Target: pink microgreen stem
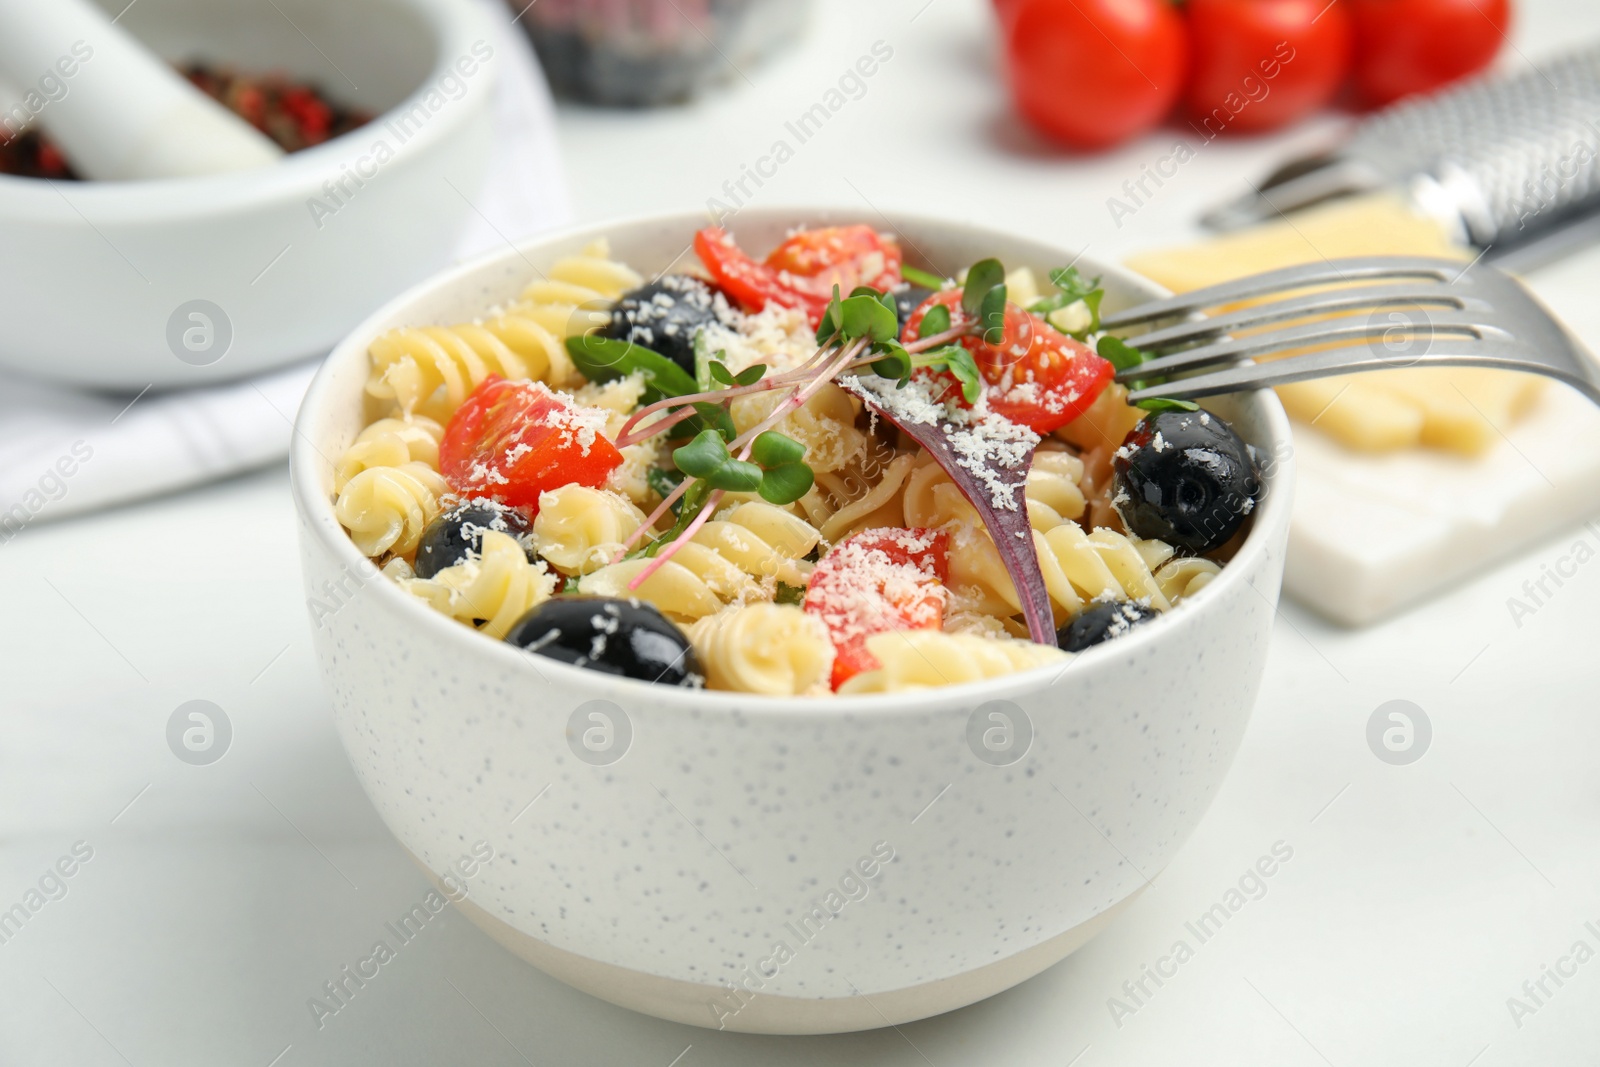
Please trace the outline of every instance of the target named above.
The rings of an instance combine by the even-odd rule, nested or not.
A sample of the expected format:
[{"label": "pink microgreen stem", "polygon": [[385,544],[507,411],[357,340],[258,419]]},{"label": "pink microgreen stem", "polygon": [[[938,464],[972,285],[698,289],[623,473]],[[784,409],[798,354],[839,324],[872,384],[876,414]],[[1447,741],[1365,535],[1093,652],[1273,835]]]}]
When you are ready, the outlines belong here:
[{"label": "pink microgreen stem", "polygon": [[668,513],[672,505],[686,493],[693,480],[685,477],[674,489],[632,534],[626,540],[610,560],[611,564],[621,562],[625,557],[648,531],[653,529],[663,516]]},{"label": "pink microgreen stem", "polygon": [[[688,543],[713,514],[717,506],[726,494],[724,490],[716,490],[710,496],[701,510],[679,536],[671,543],[661,550],[628,585],[629,591],[635,591],[658,570],[667,563],[680,547]],[[687,485],[688,479],[682,484]]]}]

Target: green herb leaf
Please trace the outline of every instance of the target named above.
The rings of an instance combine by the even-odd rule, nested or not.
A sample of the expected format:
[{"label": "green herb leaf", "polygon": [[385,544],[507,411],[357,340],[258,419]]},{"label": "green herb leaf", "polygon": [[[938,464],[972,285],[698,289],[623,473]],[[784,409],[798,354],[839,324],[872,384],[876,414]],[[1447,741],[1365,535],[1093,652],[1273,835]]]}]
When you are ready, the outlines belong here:
[{"label": "green herb leaf", "polygon": [[708,430],[715,432],[729,442],[738,436],[738,430],[729,409],[721,404],[709,402],[698,402],[693,405],[698,415],[684,422],[684,433],[695,434]]},{"label": "green herb leaf", "polygon": [[749,367],[734,376],[734,383],[739,386],[748,386],[760,381],[767,371],[767,364],[757,364]]},{"label": "green herb leaf", "polygon": [[913,368],[913,359],[902,345],[885,345],[882,350],[883,355],[870,365],[875,374],[889,379],[904,380],[908,378]]},{"label": "green herb leaf", "polygon": [[[1044,317],[1051,327],[1082,341],[1100,329],[1100,308],[1104,295],[1099,276],[1086,280],[1077,269],[1071,266],[1050,271],[1050,279],[1057,289],[1029,305],[1029,310]],[[1070,329],[1064,326],[1057,312],[1064,312],[1081,303],[1088,322],[1080,329]],[[1082,319],[1078,314],[1071,318]]]},{"label": "green herb leaf", "polygon": [[764,473],[758,491],[762,498],[775,505],[787,505],[798,500],[811,490],[814,483],[814,471],[803,462],[788,462],[767,469]]},{"label": "green herb leaf", "polygon": [[886,306],[874,296],[861,295],[848,298],[840,304],[843,335],[850,338],[868,338],[877,342],[888,341],[898,334],[898,319],[893,309]]},{"label": "green herb leaf", "polygon": [[985,342],[991,345],[1000,345],[1005,339],[1005,310],[1007,299],[1007,287],[1002,284],[992,288],[983,295],[978,312],[981,334]]},{"label": "green herb leaf", "polygon": [[1097,344],[1097,353],[1103,358],[1112,363],[1119,373],[1142,364],[1148,358],[1142,351],[1128,344],[1121,339],[1111,335],[1107,335],[1100,338]]},{"label": "green herb leaf", "polygon": [[782,605],[802,605],[806,592],[806,587],[793,585],[779,581],[774,596],[774,603]]},{"label": "green herb leaf", "polygon": [[803,460],[806,449],[803,444],[788,436],[777,431],[768,430],[758,435],[753,441],[752,458],[763,467],[771,467]]},{"label": "green herb leaf", "polygon": [[914,285],[935,291],[941,290],[945,284],[945,280],[931,273],[903,264],[901,270],[902,278]]},{"label": "green herb leaf", "polygon": [[759,466],[751,462],[730,458],[724,465],[705,478],[706,482],[717,489],[738,492],[747,492],[757,490],[763,485],[764,473]]},{"label": "green herb leaf", "polygon": [[705,481],[694,481],[680,499],[677,512],[678,517],[674,525],[643,549],[641,554],[654,557],[666,546],[674,542],[687,528],[703,509],[712,491],[711,487]]},{"label": "green herb leaf", "polygon": [[637,372],[643,375],[649,387],[663,397],[684,396],[700,391],[694,378],[672,360],[636,343],[604,337],[597,334],[587,334],[567,338],[565,345],[579,371],[592,382],[605,382]]},{"label": "green herb leaf", "polygon": [[1049,274],[1050,280],[1060,291],[1065,305],[1088,297],[1092,292],[1100,290],[1102,279],[1098,276],[1086,280],[1074,265],[1053,270]]},{"label": "green herb leaf", "polygon": [[959,345],[947,345],[919,355],[916,361],[918,366],[924,366],[936,371],[949,371],[961,384],[963,397],[968,404],[976,403],[983,391],[984,383],[974,358],[967,349]]},{"label": "green herb leaf", "polygon": [[816,340],[819,345],[825,344],[839,331],[842,324],[842,316],[840,310],[841,297],[839,288],[836,284],[833,289],[833,296],[820,319],[816,334]]},{"label": "green herb leaf", "polygon": [[675,465],[685,474],[693,477],[706,479],[715,474],[733,461],[728,451],[726,440],[714,429],[707,428],[696,435],[691,442],[674,450],[672,454]]},{"label": "green herb leaf", "polygon": [[705,330],[701,329],[694,334],[693,347],[697,392],[706,392],[711,390],[713,384],[710,371],[710,363],[714,360],[723,360],[726,356],[720,348],[713,353]]},{"label": "green herb leaf", "polygon": [[714,382],[727,386],[735,385],[735,378],[722,361],[719,359],[709,362],[709,373]]},{"label": "green herb leaf", "polygon": [[969,315],[979,316],[984,298],[992,289],[1004,285],[1005,277],[1005,269],[999,261],[991,258],[979,261],[969,269],[962,295],[962,305]]},{"label": "green herb leaf", "polygon": [[1135,406],[1152,413],[1168,411],[1199,411],[1199,406],[1192,402],[1184,400],[1155,397],[1138,401]]},{"label": "green herb leaf", "polygon": [[[649,487],[663,499],[671,495],[686,477],[682,472],[661,467],[650,467],[646,474],[646,480]],[[673,514],[677,514],[682,508],[682,497],[672,505]]]},{"label": "green herb leaf", "polygon": [[949,308],[942,304],[936,304],[927,311],[919,324],[918,337],[931,337],[948,331],[951,327],[952,322]]},{"label": "green herb leaf", "polygon": [[968,404],[975,404],[982,394],[985,384],[972,354],[964,348],[954,345],[954,351],[945,361],[946,368],[955,376],[962,386],[963,397]]}]

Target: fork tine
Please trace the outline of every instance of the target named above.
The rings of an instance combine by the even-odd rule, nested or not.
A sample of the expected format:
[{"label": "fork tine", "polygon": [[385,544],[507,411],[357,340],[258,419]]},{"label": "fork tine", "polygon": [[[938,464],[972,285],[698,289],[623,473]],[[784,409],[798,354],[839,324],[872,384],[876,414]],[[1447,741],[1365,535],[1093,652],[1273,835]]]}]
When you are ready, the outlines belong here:
[{"label": "fork tine", "polygon": [[1245,357],[1309,347],[1339,341],[1376,341],[1385,339],[1394,331],[1408,333],[1427,344],[1443,338],[1491,338],[1509,341],[1509,335],[1493,325],[1461,313],[1434,313],[1421,323],[1409,328],[1395,324],[1355,318],[1318,322],[1246,337],[1225,339],[1144,362],[1117,373],[1117,379],[1125,382],[1192,370]]},{"label": "fork tine", "polygon": [[1472,309],[1483,315],[1493,311],[1486,302],[1437,285],[1419,286],[1413,284],[1372,286],[1319,292],[1253,306],[1217,316],[1190,320],[1126,340],[1131,346],[1148,352],[1171,348],[1190,342],[1271,323],[1310,317],[1402,306],[1461,310]]},{"label": "fork tine", "polygon": [[1102,324],[1106,329],[1115,329],[1168,317],[1185,315],[1198,310],[1282,291],[1324,284],[1409,277],[1446,282],[1461,273],[1462,265],[1454,261],[1420,257],[1355,257],[1279,269],[1160,300],[1149,302],[1103,317]]},{"label": "fork tine", "polygon": [[1129,393],[1129,403],[1156,398],[1192,400],[1219,394],[1262,388],[1335,375],[1420,366],[1455,366],[1486,367],[1542,373],[1566,381],[1594,396],[1594,386],[1550,367],[1530,361],[1526,349],[1514,341],[1497,338],[1472,339],[1450,338],[1434,345],[1421,356],[1399,356],[1365,345],[1330,350],[1261,363],[1253,363],[1181,379]]}]

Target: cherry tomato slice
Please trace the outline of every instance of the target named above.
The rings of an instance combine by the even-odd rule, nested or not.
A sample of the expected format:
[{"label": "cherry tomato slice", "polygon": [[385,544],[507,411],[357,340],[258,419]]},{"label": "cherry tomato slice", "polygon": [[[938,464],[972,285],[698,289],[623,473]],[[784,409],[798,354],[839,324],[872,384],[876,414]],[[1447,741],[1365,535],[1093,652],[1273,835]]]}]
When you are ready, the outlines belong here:
[{"label": "cherry tomato slice", "polygon": [[818,563],[809,581],[802,609],[818,617],[826,626],[836,651],[831,684],[835,689],[855,674],[881,666],[865,645],[868,638],[879,633],[913,629],[939,629],[942,625],[948,567],[948,533],[933,530],[887,528],[865,531],[844,540]]},{"label": "cherry tomato slice", "polygon": [[440,445],[440,472],[453,490],[465,497],[487,497],[536,513],[540,494],[571,483],[598,488],[622,461],[622,455],[603,434],[606,413],[578,407],[557,396],[541,382],[505,380],[492,374],[468,397],[449,422]]},{"label": "cherry tomato slice", "polygon": [[[1003,337],[996,344],[978,336],[967,336],[959,342],[972,353],[987,386],[985,392],[990,409],[1043,435],[1072,422],[1093,403],[1114,375],[1114,367],[1087,346],[1058,332],[1037,316],[1013,304],[1006,305]],[[933,295],[911,314],[901,335],[905,344],[918,339],[923,318],[936,303],[949,309],[952,326],[959,327],[973,321],[961,306],[961,291],[947,290]]]},{"label": "cherry tomato slice", "polygon": [[697,232],[694,242],[695,250],[720,287],[747,310],[756,311],[771,303],[805,311],[813,326],[820,321],[836,284],[845,296],[861,284],[884,290],[899,285],[902,255],[896,243],[884,240],[868,226],[859,225],[798,232],[781,244],[761,263],[742,251],[724,229],[712,227]]}]

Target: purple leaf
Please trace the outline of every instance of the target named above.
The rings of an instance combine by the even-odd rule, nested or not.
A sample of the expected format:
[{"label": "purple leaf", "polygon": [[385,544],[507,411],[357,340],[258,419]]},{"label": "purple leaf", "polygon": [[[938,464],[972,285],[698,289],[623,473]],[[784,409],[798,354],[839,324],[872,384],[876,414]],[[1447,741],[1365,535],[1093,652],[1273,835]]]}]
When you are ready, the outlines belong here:
[{"label": "purple leaf", "polygon": [[989,411],[984,403],[967,410],[935,401],[933,391],[947,389],[946,382],[913,379],[900,388],[888,378],[841,376],[837,382],[863,401],[871,411],[897,425],[931,454],[978,512],[1018,592],[1032,640],[1041,644],[1056,646],[1052,606],[1039,563],[1026,507],[1025,486],[1039,437],[1030,430]]}]

